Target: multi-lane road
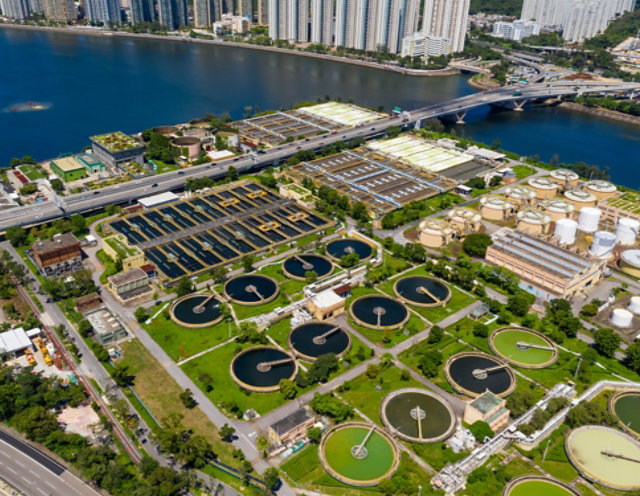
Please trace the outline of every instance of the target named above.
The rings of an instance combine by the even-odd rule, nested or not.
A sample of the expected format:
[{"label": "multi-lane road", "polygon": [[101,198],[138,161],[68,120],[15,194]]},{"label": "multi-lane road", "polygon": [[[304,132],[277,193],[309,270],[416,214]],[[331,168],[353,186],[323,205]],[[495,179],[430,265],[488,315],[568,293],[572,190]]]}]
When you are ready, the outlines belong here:
[{"label": "multi-lane road", "polygon": [[419,126],[426,120],[449,115],[463,115],[467,111],[480,106],[515,102],[519,105],[527,100],[552,98],[589,93],[629,93],[640,89],[639,84],[616,82],[562,82],[550,84],[541,83],[509,86],[471,95],[413,110],[405,118],[385,118],[363,126],[342,130],[334,134],[328,134],[282,145],[253,156],[243,156],[223,161],[205,164],[136,180],[83,193],[62,197],[60,206],[53,201],[6,210],[0,213],[0,233],[10,227],[36,225],[65,215],[88,212],[112,204],[122,204],[153,194],[183,188],[187,178],[224,177],[231,165],[241,172],[278,163],[301,150],[314,150],[337,142],[360,138],[371,138],[382,134],[390,125]]},{"label": "multi-lane road", "polygon": [[13,487],[25,494],[36,496],[40,493],[44,496],[101,496],[98,492],[81,480],[52,458],[5,431],[0,430],[0,476]]}]

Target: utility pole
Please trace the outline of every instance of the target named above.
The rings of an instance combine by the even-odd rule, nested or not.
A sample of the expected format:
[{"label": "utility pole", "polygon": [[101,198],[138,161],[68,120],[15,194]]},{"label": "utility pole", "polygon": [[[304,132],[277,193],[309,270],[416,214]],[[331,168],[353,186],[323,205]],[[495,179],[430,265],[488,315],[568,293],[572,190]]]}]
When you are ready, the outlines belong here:
[{"label": "utility pole", "polygon": [[574,380],[576,378],[581,364],[582,359],[581,355],[578,359],[578,362],[574,376]]},{"label": "utility pole", "polygon": [[546,457],[547,452],[551,439],[549,439],[545,448],[545,450],[543,454],[542,462],[544,462]]}]

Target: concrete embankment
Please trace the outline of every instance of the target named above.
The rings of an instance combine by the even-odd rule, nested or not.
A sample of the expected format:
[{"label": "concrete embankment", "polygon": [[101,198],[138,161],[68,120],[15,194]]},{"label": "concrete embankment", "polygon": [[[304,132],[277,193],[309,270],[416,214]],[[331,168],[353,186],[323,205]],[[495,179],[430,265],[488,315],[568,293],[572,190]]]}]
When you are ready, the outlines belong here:
[{"label": "concrete embankment", "polygon": [[575,111],[584,113],[608,119],[635,125],[640,125],[640,117],[627,114],[620,112],[598,107],[592,107],[572,102],[562,102],[559,106]]},{"label": "concrete embankment", "polygon": [[81,27],[53,27],[4,23],[0,23],[0,28],[25,29],[53,32],[69,33],[96,36],[127,37],[133,38],[154,39],[164,41],[195,43],[266,51],[307,57],[354,65],[419,77],[434,77],[447,76],[459,74],[459,70],[452,68],[433,70],[420,70],[378,63],[326,54],[321,54],[277,47],[230,42],[225,41],[185,36],[164,35],[141,33],[133,33],[121,31],[106,31],[93,28]]}]

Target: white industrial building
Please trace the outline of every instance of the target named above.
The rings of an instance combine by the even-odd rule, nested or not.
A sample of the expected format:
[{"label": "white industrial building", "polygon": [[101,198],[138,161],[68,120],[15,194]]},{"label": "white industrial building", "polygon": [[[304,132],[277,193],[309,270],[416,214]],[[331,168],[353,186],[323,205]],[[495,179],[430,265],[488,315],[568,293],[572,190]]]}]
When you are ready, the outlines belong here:
[{"label": "white industrial building", "polygon": [[499,21],[494,23],[492,35],[498,37],[515,41],[520,41],[525,38],[532,36],[539,35],[541,27],[538,23],[530,21],[517,21],[511,22]]},{"label": "white industrial building", "polygon": [[449,53],[450,49],[450,40],[442,38],[427,36],[422,32],[417,32],[407,37],[403,38],[402,43],[401,56],[404,57],[408,56],[415,57],[433,57]]},{"label": "white industrial building", "polygon": [[23,354],[27,350],[34,351],[33,345],[30,338],[38,336],[41,332],[40,328],[36,328],[26,331],[21,327],[17,328],[0,333],[0,354],[5,354],[14,358]]},{"label": "white industrial building", "polygon": [[521,17],[525,21],[533,21],[538,24],[549,27],[561,28],[563,40],[570,42],[579,42],[594,36],[602,32],[612,20],[626,12],[632,11],[635,5],[635,0],[524,0]]},{"label": "white industrial building", "polygon": [[464,48],[465,38],[468,24],[469,6],[469,0],[425,0],[423,16],[422,31],[426,36],[435,37],[445,39],[450,41],[447,53],[454,53],[461,52]]}]

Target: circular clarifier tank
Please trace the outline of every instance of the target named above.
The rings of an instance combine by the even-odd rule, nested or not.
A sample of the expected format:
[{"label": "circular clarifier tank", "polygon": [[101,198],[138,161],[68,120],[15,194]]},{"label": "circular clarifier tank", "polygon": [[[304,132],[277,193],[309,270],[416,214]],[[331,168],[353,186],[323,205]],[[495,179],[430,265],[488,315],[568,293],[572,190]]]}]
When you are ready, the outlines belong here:
[{"label": "circular clarifier tank", "polygon": [[508,396],[515,389],[516,383],[514,374],[507,364],[494,357],[483,353],[469,352],[460,353],[449,358],[445,364],[444,372],[447,379],[454,389],[461,393],[471,397],[476,397],[488,390],[501,397]]},{"label": "circular clarifier tank", "polygon": [[512,364],[526,368],[543,368],[552,364],[557,360],[558,354],[555,344],[545,336],[532,330],[518,327],[506,327],[495,330],[489,338],[489,344],[493,352],[502,359]]},{"label": "circular clarifier tank", "polygon": [[297,372],[298,366],[294,357],[288,353],[273,347],[255,347],[244,350],[235,356],[230,366],[231,374],[234,381],[243,388],[254,391],[263,392],[275,391],[279,389],[279,382],[283,379],[293,379]]},{"label": "circular clarifier tank", "polygon": [[349,348],[351,344],[350,335],[338,326],[324,322],[308,322],[293,329],[289,335],[289,347],[301,358],[305,360],[312,361],[324,354],[333,353],[337,356],[343,355]]},{"label": "circular clarifier tank", "polygon": [[272,301],[278,295],[279,289],[277,282],[273,279],[269,277],[261,275],[250,274],[248,275],[242,275],[229,280],[224,287],[224,291],[225,297],[237,304],[244,305],[258,305]]},{"label": "circular clarifier tank", "polygon": [[452,409],[446,401],[433,393],[425,390],[414,388],[408,388],[395,391],[386,396],[381,405],[380,414],[384,424],[391,433],[407,441],[422,443],[430,443],[442,441],[448,438],[455,428],[456,418]]},{"label": "circular clarifier tank", "polygon": [[382,429],[376,426],[363,423],[349,422],[332,428],[325,434],[321,440],[318,451],[321,463],[327,472],[334,478],[343,483],[355,486],[375,486],[382,480],[390,477],[397,470],[399,463],[399,454],[395,443],[390,435]]},{"label": "circular clarifier tank", "polygon": [[626,430],[635,436],[640,438],[640,390],[625,392],[618,393],[611,397],[609,404],[611,412],[616,416],[620,425]]},{"label": "circular clarifier tank", "polygon": [[582,476],[590,480],[618,490],[627,491],[634,491],[640,489],[640,443],[628,435],[613,428],[591,425],[573,429],[565,439],[565,450],[570,461]]},{"label": "circular clarifier tank", "polygon": [[435,278],[424,276],[410,276],[399,279],[394,286],[394,294],[407,303],[418,306],[429,307],[433,307],[443,305],[450,299],[451,293],[447,285],[442,281]]},{"label": "circular clarifier tank", "polygon": [[503,492],[503,496],[538,496],[542,495],[547,496],[581,496],[570,487],[556,480],[540,476],[531,476],[529,475],[516,478],[510,481],[506,486]]},{"label": "circular clarifier tank", "polygon": [[294,255],[286,259],[283,263],[283,271],[288,278],[300,280],[305,280],[307,273],[312,271],[316,273],[318,278],[326,277],[331,274],[334,268],[332,262],[327,258],[318,254],[308,253]]},{"label": "circular clarifier tank", "polygon": [[223,317],[220,310],[220,302],[211,294],[196,294],[184,296],[175,300],[170,309],[170,318],[179,325],[186,327],[198,328],[211,326],[221,321]]},{"label": "circular clarifier tank", "polygon": [[335,260],[340,260],[345,255],[352,253],[356,253],[359,257],[360,261],[368,260],[373,254],[373,247],[368,243],[358,239],[348,238],[332,241],[327,244],[325,249],[327,254]]},{"label": "circular clarifier tank", "polygon": [[400,327],[409,319],[409,312],[406,306],[401,302],[389,297],[381,295],[365,295],[353,301],[350,307],[350,315],[357,324],[376,329],[388,329]]}]

